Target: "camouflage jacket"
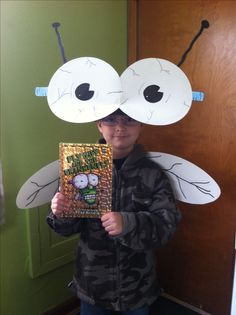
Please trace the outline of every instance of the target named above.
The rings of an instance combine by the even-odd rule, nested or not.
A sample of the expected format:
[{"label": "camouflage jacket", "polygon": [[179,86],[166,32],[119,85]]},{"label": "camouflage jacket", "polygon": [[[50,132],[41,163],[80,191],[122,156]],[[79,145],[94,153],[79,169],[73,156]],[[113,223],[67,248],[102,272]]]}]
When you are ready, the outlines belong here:
[{"label": "camouflage jacket", "polygon": [[152,304],[160,292],[156,277],[155,254],[155,249],[167,242],[174,232],[181,215],[176,207],[175,201],[169,181],[158,165],[146,157],[142,146],[136,145],[133,151],[127,158],[118,172],[113,164],[113,211],[118,211],[122,214],[124,225],[123,233],[115,237],[110,237],[101,225],[100,219],[59,219],[50,213],[47,219],[48,224],[58,233],[66,236],[76,233],[80,233],[80,240],[78,244],[76,259],[76,269],[73,284],[79,298],[107,309],[118,310],[125,310],[138,308]]}]

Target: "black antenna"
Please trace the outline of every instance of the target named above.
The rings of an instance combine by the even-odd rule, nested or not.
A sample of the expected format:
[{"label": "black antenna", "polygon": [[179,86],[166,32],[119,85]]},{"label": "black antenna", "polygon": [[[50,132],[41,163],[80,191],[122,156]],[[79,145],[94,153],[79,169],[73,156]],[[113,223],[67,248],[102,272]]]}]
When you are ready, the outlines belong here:
[{"label": "black antenna", "polygon": [[57,35],[58,42],[62,57],[63,61],[64,64],[65,62],[66,64],[67,60],[65,56],[64,49],[61,38],[60,34],[58,30],[59,26],[60,28],[60,23],[58,22],[54,22],[52,25],[53,29],[54,28]]},{"label": "black antenna", "polygon": [[186,58],[188,53],[189,53],[193,46],[195,42],[202,33],[204,29],[209,27],[210,25],[208,21],[206,20],[202,20],[201,23],[201,27],[199,31],[192,40],[190,44],[188,49],[186,50],[182,56],[182,57],[179,63],[178,64],[179,68],[182,65]]}]

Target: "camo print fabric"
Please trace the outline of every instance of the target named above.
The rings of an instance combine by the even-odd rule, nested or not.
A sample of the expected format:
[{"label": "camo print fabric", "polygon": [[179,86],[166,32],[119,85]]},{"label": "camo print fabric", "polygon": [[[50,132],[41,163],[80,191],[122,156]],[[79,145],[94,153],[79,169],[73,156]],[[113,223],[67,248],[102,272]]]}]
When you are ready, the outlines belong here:
[{"label": "camo print fabric", "polygon": [[50,226],[58,233],[66,236],[76,233],[80,233],[80,239],[77,250],[75,265],[76,269],[72,285],[76,291],[79,298],[106,309],[119,310],[131,310],[152,304],[161,292],[156,279],[155,250],[166,243],[172,236],[180,219],[180,213],[177,208],[169,181],[158,165],[145,156],[145,152],[140,145],[136,145],[131,155],[127,158],[118,172],[113,165],[113,211],[118,211],[122,214],[124,225],[123,234],[111,238],[104,230],[99,219],[59,219],[50,214],[47,219]]}]

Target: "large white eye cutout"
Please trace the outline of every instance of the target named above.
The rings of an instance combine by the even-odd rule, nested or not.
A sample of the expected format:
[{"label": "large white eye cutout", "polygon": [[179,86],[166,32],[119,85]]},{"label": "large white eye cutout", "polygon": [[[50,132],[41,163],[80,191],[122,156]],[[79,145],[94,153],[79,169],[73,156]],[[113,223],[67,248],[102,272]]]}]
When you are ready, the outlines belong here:
[{"label": "large white eye cutout", "polygon": [[155,125],[166,125],[174,123],[182,119],[187,114],[190,109],[192,101],[192,89],[187,77],[179,67],[167,60],[155,58],[146,58],[138,61],[129,66],[121,75],[121,81],[123,93],[120,108],[126,114],[134,119],[146,124]]},{"label": "large white eye cutout", "polygon": [[121,96],[121,86],[120,77],[111,65],[100,59],[92,57],[82,57],[68,61],[59,68],[52,77],[48,86],[47,98],[50,109],[59,118],[68,122],[79,123],[91,122],[105,117],[119,108]]}]

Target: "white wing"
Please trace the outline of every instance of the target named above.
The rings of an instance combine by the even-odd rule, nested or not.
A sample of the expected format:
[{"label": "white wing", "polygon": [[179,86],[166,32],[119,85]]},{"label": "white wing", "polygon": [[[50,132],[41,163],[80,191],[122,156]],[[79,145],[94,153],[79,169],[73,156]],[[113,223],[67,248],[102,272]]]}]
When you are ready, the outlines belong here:
[{"label": "white wing", "polygon": [[58,189],[59,187],[59,161],[57,160],[45,166],[38,171],[27,180],[23,185],[19,191],[16,199],[16,203],[17,207],[21,209],[25,209],[34,208],[42,205],[50,201]]},{"label": "white wing", "polygon": [[175,195],[176,199],[183,202],[191,204],[204,204],[212,202],[216,200],[220,196],[221,192],[219,187],[217,183],[203,170],[194,164],[182,158],[172,155],[166,153],[158,152],[148,152],[148,156],[154,161],[159,164],[168,177],[171,182]]},{"label": "white wing", "polygon": [[[194,164],[179,157],[165,153],[157,152],[148,152],[147,155],[154,161],[159,164],[170,180],[177,200],[191,204],[206,204],[214,201],[219,197],[221,192],[219,187],[215,181],[203,170]],[[27,180],[18,193],[16,201],[17,208],[24,209],[34,208],[47,203],[50,201],[58,189],[59,185],[59,161],[57,160],[42,168]]]}]

